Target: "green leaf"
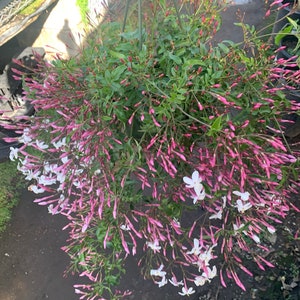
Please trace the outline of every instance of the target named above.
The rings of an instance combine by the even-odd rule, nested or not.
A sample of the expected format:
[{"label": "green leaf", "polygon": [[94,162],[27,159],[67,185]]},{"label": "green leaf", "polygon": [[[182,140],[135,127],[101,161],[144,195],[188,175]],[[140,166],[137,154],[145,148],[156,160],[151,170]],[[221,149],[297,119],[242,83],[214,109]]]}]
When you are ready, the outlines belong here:
[{"label": "green leaf", "polygon": [[202,66],[205,65],[203,61],[204,60],[196,59],[188,59],[190,60],[186,60],[184,63],[184,66],[182,67],[187,67],[200,66],[198,65]]},{"label": "green leaf", "polygon": [[212,124],[210,129],[208,133],[207,134],[208,136],[212,136],[216,133],[218,133],[222,128],[222,116],[220,116],[216,118]]},{"label": "green leaf", "polygon": [[111,57],[121,59],[125,59],[126,57],[124,54],[111,50],[110,49],[109,53]]},{"label": "green leaf", "polygon": [[175,62],[177,64],[181,64],[182,62],[181,58],[175,55],[170,52],[168,52],[168,54],[169,58]]},{"label": "green leaf", "polygon": [[111,73],[113,79],[115,80],[119,80],[120,77],[124,72],[127,68],[127,66],[123,65],[121,65],[119,66],[112,71],[112,75]]},{"label": "green leaf", "polygon": [[228,54],[230,51],[230,49],[223,43],[218,43],[218,47],[226,54]]}]

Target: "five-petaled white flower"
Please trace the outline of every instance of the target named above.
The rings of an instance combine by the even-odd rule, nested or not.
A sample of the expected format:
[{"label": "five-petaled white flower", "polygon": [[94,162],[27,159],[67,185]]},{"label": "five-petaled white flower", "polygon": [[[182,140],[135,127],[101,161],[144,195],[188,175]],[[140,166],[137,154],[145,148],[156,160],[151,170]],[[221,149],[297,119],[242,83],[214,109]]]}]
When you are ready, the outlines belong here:
[{"label": "five-petaled white flower", "polygon": [[29,181],[33,179],[38,179],[40,175],[40,173],[42,172],[38,171],[33,172],[32,170],[28,170],[27,174],[26,175],[25,180],[28,180]]},{"label": "five-petaled white flower", "polygon": [[242,192],[244,193],[237,191],[233,191],[233,194],[239,196],[241,200],[246,201],[250,200],[249,199],[249,195],[250,196],[249,192]]},{"label": "five-petaled white flower", "polygon": [[239,224],[241,225],[233,224],[234,234],[239,233],[237,232],[241,230],[239,229],[243,229],[241,228],[245,227],[245,224]]},{"label": "five-petaled white flower", "polygon": [[164,275],[161,280],[162,281],[155,281],[156,285],[157,283],[159,288],[167,284],[168,282],[168,281]]},{"label": "five-petaled white flower", "polygon": [[222,215],[223,211],[221,208],[217,213],[210,216],[209,219],[220,219],[221,220],[222,219]]},{"label": "five-petaled white flower", "polygon": [[157,239],[153,242],[146,242],[147,246],[153,250],[155,252],[159,252],[161,248],[161,246],[159,246],[159,242]]},{"label": "five-petaled white flower", "polygon": [[65,156],[61,158],[62,163],[65,164],[69,161],[69,158],[66,156]]},{"label": "five-petaled white flower", "polygon": [[36,145],[39,149],[43,150],[48,148],[49,146],[42,141],[36,140]]},{"label": "five-petaled white flower", "polygon": [[[204,188],[201,182],[202,182],[202,178],[199,176],[199,172],[198,171],[194,171],[191,178],[186,176],[182,178],[184,179],[182,180],[186,183],[186,187],[189,188],[193,188],[195,192],[197,197],[202,198],[204,194],[205,197],[205,195]],[[202,200],[204,199],[199,199]]]},{"label": "five-petaled white flower", "polygon": [[195,204],[199,201],[204,200],[204,199],[206,195],[204,188],[201,193],[196,195],[196,196],[191,197],[193,198],[193,204]]},{"label": "five-petaled white flower", "polygon": [[245,203],[241,200],[239,198],[236,202],[237,205],[235,206],[238,210],[239,212],[244,213],[244,212],[252,207],[252,204],[249,202]]},{"label": "five-petaled white flower", "polygon": [[28,187],[28,190],[34,192],[35,194],[39,194],[44,192],[46,191],[42,188],[39,188],[39,187],[35,185],[32,185]]},{"label": "five-petaled white flower", "polygon": [[182,292],[178,292],[180,295],[185,296],[191,295],[195,293],[195,291],[192,287],[188,288],[186,287],[182,287]]},{"label": "five-petaled white flower", "polygon": [[130,227],[126,224],[122,224],[120,227],[121,230],[126,231],[130,231]]},{"label": "five-petaled white flower", "polygon": [[14,160],[18,158],[18,156],[19,149],[18,148],[10,147],[10,152],[9,157],[11,161],[16,161]]},{"label": "five-petaled white flower", "polygon": [[213,266],[212,270],[210,267],[205,268],[207,269],[207,272],[203,272],[201,276],[199,276],[195,277],[194,282],[196,286],[203,286],[206,282],[210,282],[212,278],[213,279],[216,276],[217,272],[216,266]]},{"label": "five-petaled white flower", "polygon": [[203,252],[199,255],[199,260],[207,266],[209,265],[209,261],[213,258],[212,252],[212,248],[209,248],[207,251]]},{"label": "five-petaled white flower", "polygon": [[202,286],[206,283],[207,279],[207,277],[201,276],[197,276],[196,278],[195,276],[194,282],[196,286]]},{"label": "five-petaled white flower", "polygon": [[169,280],[169,281],[172,285],[178,287],[176,286],[184,285],[183,281],[181,280],[182,281],[177,281],[176,277],[174,276],[170,279]]},{"label": "five-petaled white flower", "polygon": [[57,149],[58,149],[66,145],[66,139],[64,136],[64,138],[56,142],[52,142],[53,146]]},{"label": "five-petaled white flower", "polygon": [[38,183],[42,185],[52,185],[56,183],[56,178],[48,176],[42,175],[38,178]]},{"label": "five-petaled white flower", "polygon": [[163,264],[157,269],[151,269],[150,271],[150,275],[153,276],[165,277],[166,273],[167,272],[163,271],[162,270],[164,266]]},{"label": "five-petaled white flower", "polygon": [[23,133],[21,137],[19,137],[19,140],[21,143],[28,144],[32,141],[32,137],[30,136],[30,132],[29,128],[25,128],[23,131]]},{"label": "five-petaled white flower", "polygon": [[194,245],[191,251],[187,252],[187,254],[191,254],[198,255],[200,254],[201,250],[202,247],[199,246],[200,244],[199,240],[194,238]]},{"label": "five-petaled white flower", "polygon": [[207,277],[208,279],[212,279],[217,275],[217,271],[216,266],[213,266],[212,270],[210,267],[207,267],[207,272],[206,274],[205,272],[201,275]]}]

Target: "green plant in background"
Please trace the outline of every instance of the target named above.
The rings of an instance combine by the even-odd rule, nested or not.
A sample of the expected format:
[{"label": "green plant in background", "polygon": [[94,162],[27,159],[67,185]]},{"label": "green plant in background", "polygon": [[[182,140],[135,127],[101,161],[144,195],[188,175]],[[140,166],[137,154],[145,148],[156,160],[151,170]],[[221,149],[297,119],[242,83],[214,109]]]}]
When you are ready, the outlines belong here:
[{"label": "green plant in background", "polygon": [[[288,99],[275,81],[284,72],[274,61],[269,45],[258,38],[254,28],[242,24],[253,58],[247,50],[229,40],[214,44],[213,35],[220,27],[219,1],[182,1],[180,5],[161,0],[151,2],[144,12],[144,22],[131,18],[125,29],[120,24],[109,23],[102,26],[98,36],[88,42],[80,57],[44,65],[41,70],[44,80],[27,80],[26,96],[35,106],[37,113],[29,125],[24,122],[23,147],[12,150],[12,157],[19,160],[21,172],[32,180],[31,190],[42,196],[35,201],[47,206],[51,214],[65,214],[69,220],[70,242],[64,249],[72,259],[71,269],[88,278],[90,283],[76,285],[76,293],[87,299],[102,297],[117,299],[130,294],[114,288],[125,271],[124,260],[130,255],[140,254],[143,273],[161,287],[170,282],[179,289],[179,295],[188,296],[195,293],[194,289],[218,279],[225,288],[232,279],[242,290],[246,289],[237,272],[242,271],[253,277],[252,273],[243,263],[248,253],[261,270],[275,266],[260,253],[269,252],[268,236],[275,233],[277,225],[287,216],[289,210],[298,210],[289,200],[290,194],[296,192],[295,186],[299,186],[299,152],[289,147],[283,134],[282,116],[300,108]],[[131,13],[141,15],[141,0]],[[49,196],[42,195],[47,191]]]},{"label": "green plant in background", "polygon": [[22,15],[26,15],[24,16],[30,15],[36,12],[36,10],[46,1],[44,0],[36,0],[34,1],[26,7],[20,11],[21,16]]},{"label": "green plant in background", "polygon": [[0,175],[1,173],[0,182],[0,234],[4,231],[11,217],[13,207],[17,205],[19,198],[23,180],[19,180],[21,179],[16,167],[16,163],[7,161],[0,163]]},{"label": "green plant in background", "polygon": [[87,15],[89,11],[88,2],[88,0],[76,0],[76,4],[79,8],[80,9],[80,13],[82,20],[85,25],[87,25],[88,21]]}]

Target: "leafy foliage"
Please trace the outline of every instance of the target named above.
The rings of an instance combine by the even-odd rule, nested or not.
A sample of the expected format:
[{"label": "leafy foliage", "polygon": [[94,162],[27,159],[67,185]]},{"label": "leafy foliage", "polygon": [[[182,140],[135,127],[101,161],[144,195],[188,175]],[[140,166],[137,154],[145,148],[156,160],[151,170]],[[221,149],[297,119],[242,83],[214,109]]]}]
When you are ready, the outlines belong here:
[{"label": "leafy foliage", "polygon": [[[298,152],[289,148],[284,136],[285,115],[299,110],[298,102],[286,100],[285,88],[278,85],[277,77],[290,75],[275,63],[269,46],[258,38],[254,28],[242,24],[252,49],[227,41],[214,44],[212,33],[219,29],[218,5],[213,1],[201,1],[201,5],[183,5],[180,13],[164,1],[155,1],[147,15],[143,30],[127,29],[125,33],[118,24],[110,23],[103,27],[98,39],[91,40],[78,58],[40,66],[44,79],[27,80],[27,97],[35,106],[37,114],[23,134],[24,145],[16,156],[22,157],[20,170],[34,181],[30,188],[37,193],[50,192],[49,196],[42,196],[35,201],[48,206],[49,212],[64,214],[69,219],[70,241],[64,249],[73,260],[71,268],[92,282],[76,286],[76,291],[82,298],[93,299],[98,296],[116,299],[129,295],[113,289],[124,272],[123,261],[129,255],[145,253],[143,273],[160,286],[167,284],[170,278],[175,286],[183,285],[180,295],[189,295],[195,292],[189,283],[199,286],[211,281],[218,274],[222,285],[226,287],[226,282],[232,280],[241,288],[246,289],[237,274],[237,268],[253,276],[244,265],[245,253],[250,253],[252,258],[262,270],[273,266],[257,250],[268,252],[268,234],[275,232],[277,223],[286,217],[289,210],[298,210],[289,200],[289,195],[297,190],[299,165]],[[140,49],[140,32],[143,42]],[[218,263],[217,256],[223,260]]]}]

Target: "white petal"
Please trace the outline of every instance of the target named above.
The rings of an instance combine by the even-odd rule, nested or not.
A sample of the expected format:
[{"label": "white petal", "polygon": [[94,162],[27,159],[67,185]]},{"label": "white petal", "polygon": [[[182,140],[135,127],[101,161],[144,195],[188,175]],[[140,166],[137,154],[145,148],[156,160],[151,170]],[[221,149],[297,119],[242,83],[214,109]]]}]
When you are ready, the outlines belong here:
[{"label": "white petal", "polygon": [[198,171],[194,171],[192,175],[192,180],[195,182],[202,182],[202,180],[199,175],[199,172]]},{"label": "white petal", "polygon": [[192,188],[194,185],[193,180],[190,178],[185,176],[184,178],[183,176],[183,181],[186,183],[188,188]]}]

